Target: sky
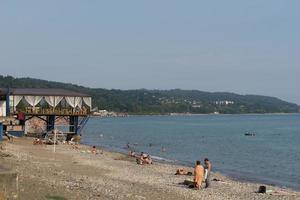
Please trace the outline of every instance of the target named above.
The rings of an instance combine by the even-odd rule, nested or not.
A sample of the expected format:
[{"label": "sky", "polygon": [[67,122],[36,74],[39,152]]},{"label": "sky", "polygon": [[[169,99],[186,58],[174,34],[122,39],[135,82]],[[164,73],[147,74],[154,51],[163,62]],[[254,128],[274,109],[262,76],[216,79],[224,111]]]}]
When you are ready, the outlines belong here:
[{"label": "sky", "polygon": [[95,88],[136,89],[142,88],[151,89],[194,89],[213,92],[233,92],[241,94],[255,94],[273,96],[292,102],[300,104],[300,54],[300,21],[300,0],[212,0],[208,1],[196,0],[181,1],[173,0],[111,0],[107,1],[95,0],[84,1],[74,0],[28,0],[24,1],[8,0],[0,0],[0,74],[18,77],[29,77],[77,84]]}]

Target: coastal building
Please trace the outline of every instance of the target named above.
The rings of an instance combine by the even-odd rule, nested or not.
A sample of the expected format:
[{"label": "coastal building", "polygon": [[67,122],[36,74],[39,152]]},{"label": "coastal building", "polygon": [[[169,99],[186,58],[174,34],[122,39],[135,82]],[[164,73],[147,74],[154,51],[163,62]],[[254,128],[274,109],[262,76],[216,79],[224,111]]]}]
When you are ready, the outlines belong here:
[{"label": "coastal building", "polygon": [[199,105],[192,105],[192,108],[201,108],[203,106]]},{"label": "coastal building", "polygon": [[17,88],[0,88],[0,118],[7,132],[18,135],[27,134],[26,122],[34,118],[44,121],[46,131],[54,130],[56,122],[62,118],[67,119],[68,123],[68,131],[64,131],[71,136],[75,134],[79,134],[86,123],[92,107],[92,99],[90,95],[80,93],[61,89],[57,89]]},{"label": "coastal building", "polygon": [[224,100],[222,101],[215,101],[215,104],[218,105],[233,105],[234,103],[234,101]]},{"label": "coastal building", "polygon": [[99,110],[97,111],[93,111],[92,114],[93,116],[104,117],[127,117],[128,115],[128,113],[118,112],[110,112],[106,110]]}]

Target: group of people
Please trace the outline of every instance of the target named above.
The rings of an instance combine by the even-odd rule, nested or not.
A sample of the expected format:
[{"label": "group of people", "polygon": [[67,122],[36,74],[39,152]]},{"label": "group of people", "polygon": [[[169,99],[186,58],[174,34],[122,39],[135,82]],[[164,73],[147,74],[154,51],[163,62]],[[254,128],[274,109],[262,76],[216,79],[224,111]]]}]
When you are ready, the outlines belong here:
[{"label": "group of people", "polygon": [[150,155],[143,152],[141,152],[140,156],[136,158],[137,165],[138,164],[142,165],[147,164],[153,164],[152,157],[151,159]]},{"label": "group of people", "polygon": [[202,185],[204,181],[205,185],[205,188],[209,187],[210,183],[210,173],[212,169],[212,165],[208,158],[205,158],[204,161],[204,165],[201,165],[201,163],[199,160],[197,161],[194,169],[194,173],[186,170],[184,169],[178,169],[175,174],[176,175],[190,175],[190,176],[194,175],[193,184],[190,183],[190,181],[188,181],[184,184],[186,184],[191,188],[201,189],[203,187]]},{"label": "group of people", "polygon": [[[190,172],[184,169],[178,169],[175,174],[176,175],[190,175],[190,176],[194,175],[193,183],[192,187],[199,189],[204,188],[202,187],[208,188],[210,184],[210,174],[212,169],[212,165],[208,158],[205,158],[202,166],[201,161],[197,160],[195,165],[194,172]],[[136,155],[135,151],[129,150],[128,155],[132,157],[135,157],[136,159],[137,164],[143,165],[146,164],[151,164],[153,163],[151,158],[150,155],[143,152],[142,151],[140,155]],[[127,143],[126,148],[130,149],[129,143]],[[203,183],[205,183],[205,186],[203,186]]]},{"label": "group of people", "polygon": [[198,189],[201,189],[202,187],[202,183],[205,182],[205,188],[209,187],[210,183],[210,173],[212,169],[212,165],[208,158],[205,158],[204,161],[204,165],[202,166],[200,161],[198,160],[196,161],[196,165],[194,169],[194,187]]},{"label": "group of people", "polygon": [[[151,158],[149,154],[143,152],[142,151],[140,155],[137,155],[135,151],[131,148],[129,143],[127,143],[125,147],[125,148],[129,149],[128,155],[131,157],[137,158],[136,159],[137,164],[143,165],[146,164],[153,164],[152,158]],[[152,146],[151,142],[149,145]]]},{"label": "group of people", "polygon": [[143,152],[142,151],[140,155],[135,155],[137,154],[133,151],[131,149],[128,153],[129,156],[132,157],[136,158],[137,165],[138,164],[142,165],[147,164],[153,164],[153,162],[151,156],[148,154]]}]

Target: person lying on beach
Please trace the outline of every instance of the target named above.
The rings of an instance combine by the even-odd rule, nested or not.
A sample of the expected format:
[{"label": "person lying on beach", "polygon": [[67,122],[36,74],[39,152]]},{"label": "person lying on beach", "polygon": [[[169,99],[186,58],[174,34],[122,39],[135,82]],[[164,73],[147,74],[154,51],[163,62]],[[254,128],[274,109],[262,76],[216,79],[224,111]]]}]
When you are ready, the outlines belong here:
[{"label": "person lying on beach", "polygon": [[147,154],[143,152],[141,152],[140,157],[136,160],[138,164],[142,165],[145,164],[151,164],[153,163],[151,158],[150,155]]},{"label": "person lying on beach", "polygon": [[194,171],[194,182],[195,188],[200,189],[201,189],[202,181],[203,183],[204,173],[204,167],[202,166],[200,161],[196,161],[196,165]]},{"label": "person lying on beach", "polygon": [[40,145],[44,144],[43,141],[37,138],[35,138],[33,142],[33,145]]},{"label": "person lying on beach", "polygon": [[144,158],[144,162],[147,164],[153,164],[152,160],[149,154],[145,160]]},{"label": "person lying on beach", "polygon": [[193,173],[188,171],[184,169],[177,169],[176,173],[174,174],[177,175],[189,175],[189,176],[193,175]]},{"label": "person lying on beach", "polygon": [[146,164],[152,164],[150,163],[150,159],[151,159],[149,155],[143,152],[141,152],[141,154],[138,161],[140,161],[137,163],[141,165]]}]

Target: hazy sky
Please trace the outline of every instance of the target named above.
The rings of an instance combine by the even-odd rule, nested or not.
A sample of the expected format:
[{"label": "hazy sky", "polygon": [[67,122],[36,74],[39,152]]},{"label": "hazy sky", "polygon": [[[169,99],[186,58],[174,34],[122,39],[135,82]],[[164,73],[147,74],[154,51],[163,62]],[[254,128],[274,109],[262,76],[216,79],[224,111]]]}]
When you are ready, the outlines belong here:
[{"label": "hazy sky", "polygon": [[146,0],[109,0],[105,1],[97,0],[47,0],[26,1],[0,0],[0,74],[21,77],[31,77],[65,82],[69,82],[92,87],[130,89],[142,88],[153,89],[168,89],[172,88],[193,89],[208,91],[223,91],[236,92],[242,94],[258,94],[274,96],[300,104],[300,21],[300,0],[212,0],[208,1],[194,0]]}]

